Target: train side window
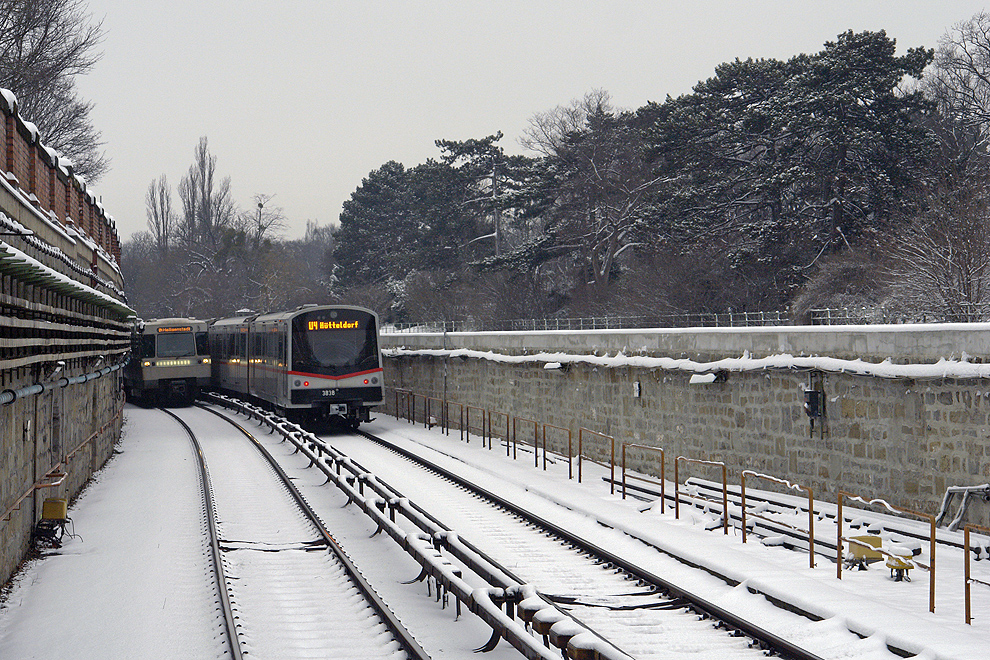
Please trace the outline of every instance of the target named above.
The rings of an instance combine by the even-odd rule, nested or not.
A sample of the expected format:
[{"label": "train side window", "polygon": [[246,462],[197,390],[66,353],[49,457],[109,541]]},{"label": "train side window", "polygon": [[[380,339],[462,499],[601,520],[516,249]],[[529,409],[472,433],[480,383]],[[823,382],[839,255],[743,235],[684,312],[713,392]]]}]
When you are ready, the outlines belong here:
[{"label": "train side window", "polygon": [[210,354],[208,336],[206,332],[195,332],[196,352],[199,355]]}]

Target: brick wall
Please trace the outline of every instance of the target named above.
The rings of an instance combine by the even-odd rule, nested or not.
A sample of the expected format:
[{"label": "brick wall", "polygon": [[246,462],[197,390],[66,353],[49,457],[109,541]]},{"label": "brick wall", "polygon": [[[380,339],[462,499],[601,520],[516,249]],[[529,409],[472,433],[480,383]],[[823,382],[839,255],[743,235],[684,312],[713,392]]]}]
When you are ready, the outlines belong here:
[{"label": "brick wall", "polygon": [[[22,120],[16,112],[16,106],[10,108],[5,99],[0,104],[3,117],[3,157],[0,161],[0,169],[13,174],[16,178],[18,187],[25,197],[33,194],[39,199],[38,208],[45,212],[54,210],[59,222],[64,223],[71,219],[77,228],[99,245],[119,263],[120,257],[120,246],[114,222],[86,195],[85,184],[71,175],[56,176],[55,180],[64,180],[52,189],[52,172],[58,173],[58,163],[49,163],[48,155],[44,153],[41,141],[34,139]],[[64,185],[70,188],[68,195]]]},{"label": "brick wall", "polygon": [[27,188],[30,176],[30,152],[31,146],[25,136],[26,131],[21,124],[15,124],[15,128],[13,132],[12,147],[12,160],[8,164],[8,170],[14,174],[23,190]]}]

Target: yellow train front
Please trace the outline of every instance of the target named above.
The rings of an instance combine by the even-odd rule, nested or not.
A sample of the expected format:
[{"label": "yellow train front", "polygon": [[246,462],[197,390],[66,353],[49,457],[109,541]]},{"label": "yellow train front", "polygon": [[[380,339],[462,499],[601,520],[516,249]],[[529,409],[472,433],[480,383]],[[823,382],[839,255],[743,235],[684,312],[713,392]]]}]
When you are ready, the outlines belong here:
[{"label": "yellow train front", "polygon": [[378,317],[373,311],[357,307],[308,305],[291,311],[256,315],[243,315],[215,321],[209,329],[214,386],[224,391],[261,400],[282,414],[303,421],[327,421],[335,419],[354,427],[369,420],[371,407],[382,404],[384,398],[382,366],[378,342]]},{"label": "yellow train front", "polygon": [[193,401],[199,389],[210,385],[211,369],[206,321],[186,318],[168,318],[137,322],[132,337],[132,347],[130,359],[124,370],[124,386],[129,399],[150,405],[178,403],[187,405]]}]

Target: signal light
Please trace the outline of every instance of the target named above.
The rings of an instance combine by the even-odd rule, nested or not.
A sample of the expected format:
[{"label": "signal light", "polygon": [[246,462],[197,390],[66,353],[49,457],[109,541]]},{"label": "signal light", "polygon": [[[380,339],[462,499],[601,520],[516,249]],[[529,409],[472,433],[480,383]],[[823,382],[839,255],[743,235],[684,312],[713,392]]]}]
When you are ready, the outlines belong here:
[{"label": "signal light", "polygon": [[369,384],[369,380],[368,379],[364,379],[364,384],[367,385]]},{"label": "signal light", "polygon": [[303,384],[304,387],[309,387],[309,381],[304,381]]}]

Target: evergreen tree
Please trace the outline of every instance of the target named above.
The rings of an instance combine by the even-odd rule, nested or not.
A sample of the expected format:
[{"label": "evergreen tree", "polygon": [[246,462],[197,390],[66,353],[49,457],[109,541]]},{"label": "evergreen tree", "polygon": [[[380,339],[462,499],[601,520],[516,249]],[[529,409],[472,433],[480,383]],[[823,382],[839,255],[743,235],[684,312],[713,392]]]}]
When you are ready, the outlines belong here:
[{"label": "evergreen tree", "polygon": [[726,253],[726,270],[719,278],[728,290],[760,292],[757,298],[744,294],[724,304],[749,307],[754,301],[763,308],[782,306],[806,277],[806,270],[821,254],[849,248],[917,205],[934,146],[923,121],[931,106],[919,91],[905,92],[900,87],[905,76],[918,77],[933,55],[928,49],[911,49],[902,57],[894,56],[894,43],[882,32],[846,33],[815,56],[800,55],[786,62],[770,60],[737,61],[717,67],[715,77],[696,86],[693,94],[641,109],[656,170],[667,183],[655,200],[654,222],[676,229],[684,242],[706,252],[713,243]]},{"label": "evergreen tree", "polygon": [[412,265],[412,256],[420,231],[411,207],[410,198],[409,174],[401,163],[389,161],[363,179],[361,184],[343,204],[334,252],[336,278],[344,286],[386,282]]}]

